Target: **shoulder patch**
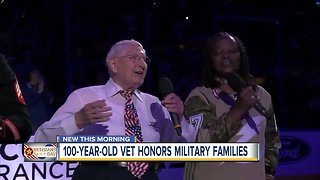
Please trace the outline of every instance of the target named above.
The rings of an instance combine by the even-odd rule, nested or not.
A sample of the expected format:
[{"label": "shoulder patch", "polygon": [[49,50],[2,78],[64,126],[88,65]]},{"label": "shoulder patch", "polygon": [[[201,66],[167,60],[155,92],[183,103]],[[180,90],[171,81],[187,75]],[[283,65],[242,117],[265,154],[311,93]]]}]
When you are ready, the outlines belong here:
[{"label": "shoulder patch", "polygon": [[14,86],[16,94],[16,95],[18,99],[22,104],[26,105],[24,98],[20,89],[18,81],[16,79]]},{"label": "shoulder patch", "polygon": [[197,114],[190,117],[189,118],[190,123],[192,124],[195,129],[197,135],[198,133],[198,132],[202,125],[203,119],[203,114],[201,113],[202,114]]}]

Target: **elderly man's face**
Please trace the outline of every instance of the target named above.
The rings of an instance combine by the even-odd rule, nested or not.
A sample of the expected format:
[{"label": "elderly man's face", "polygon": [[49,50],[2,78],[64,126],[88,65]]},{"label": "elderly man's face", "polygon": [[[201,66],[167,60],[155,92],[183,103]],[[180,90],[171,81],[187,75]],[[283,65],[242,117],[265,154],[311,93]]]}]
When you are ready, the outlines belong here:
[{"label": "elderly man's face", "polygon": [[137,44],[129,44],[125,47],[126,49],[123,55],[112,59],[113,69],[114,74],[113,79],[116,83],[120,85],[123,89],[135,89],[142,85],[144,81],[146,75],[147,69],[147,65],[145,61],[146,57],[145,51],[142,47]]}]

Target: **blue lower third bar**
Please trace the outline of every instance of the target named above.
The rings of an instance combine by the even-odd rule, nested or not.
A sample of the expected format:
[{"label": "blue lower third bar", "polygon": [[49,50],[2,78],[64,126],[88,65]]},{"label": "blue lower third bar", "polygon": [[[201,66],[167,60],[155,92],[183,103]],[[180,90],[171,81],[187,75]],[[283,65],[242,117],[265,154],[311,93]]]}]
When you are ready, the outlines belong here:
[{"label": "blue lower third bar", "polygon": [[136,140],[135,136],[63,136],[59,135],[58,137],[57,135],[57,142],[84,142],[89,143],[87,142],[92,142],[99,143],[97,142],[106,143],[123,143],[136,142]]}]

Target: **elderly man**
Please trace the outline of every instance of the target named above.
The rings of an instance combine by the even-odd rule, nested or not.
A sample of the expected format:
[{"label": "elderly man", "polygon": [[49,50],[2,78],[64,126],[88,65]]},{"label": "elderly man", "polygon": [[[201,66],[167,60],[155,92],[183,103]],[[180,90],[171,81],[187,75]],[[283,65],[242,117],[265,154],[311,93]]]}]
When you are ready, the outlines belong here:
[{"label": "elderly man", "polygon": [[[166,96],[161,103],[157,97],[142,92],[137,89],[143,84],[146,74],[148,66],[148,59],[145,51],[142,45],[138,42],[134,40],[123,40],[112,46],[106,58],[106,62],[110,78],[105,85],[88,87],[77,90],[71,93],[64,105],[60,108],[57,111],[49,121],[40,126],[35,135],[35,141],[55,141],[56,135],[60,134],[67,135],[81,134],[104,135],[125,135],[136,136],[138,142],[187,142],[194,141],[195,135],[193,126],[187,122],[183,116],[183,103],[179,97],[172,93]],[[156,169],[154,163],[138,162],[106,162],[94,163],[80,163],[74,174],[73,179],[143,179],[157,179]],[[181,120],[182,136],[177,136],[170,119],[169,112],[177,113]]]}]

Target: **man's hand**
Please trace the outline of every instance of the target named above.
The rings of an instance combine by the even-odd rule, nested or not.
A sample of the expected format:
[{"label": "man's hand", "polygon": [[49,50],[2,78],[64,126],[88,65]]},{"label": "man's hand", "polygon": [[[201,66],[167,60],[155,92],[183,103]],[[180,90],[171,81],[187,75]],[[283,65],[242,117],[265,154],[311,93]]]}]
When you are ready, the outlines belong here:
[{"label": "man's hand", "polygon": [[92,124],[99,122],[103,122],[109,120],[112,114],[111,109],[111,107],[106,104],[105,100],[99,100],[91,103],[86,104],[82,109],[75,114],[75,118],[78,128],[82,129],[85,125]]},{"label": "man's hand", "polygon": [[183,102],[180,98],[180,97],[173,93],[171,93],[165,97],[163,101],[161,101],[161,104],[167,108],[169,112],[175,113],[178,114],[179,118],[182,119],[184,110],[184,106]]}]

